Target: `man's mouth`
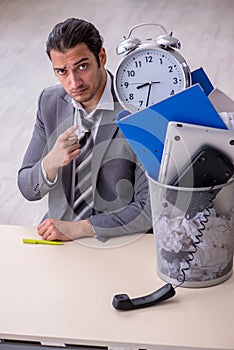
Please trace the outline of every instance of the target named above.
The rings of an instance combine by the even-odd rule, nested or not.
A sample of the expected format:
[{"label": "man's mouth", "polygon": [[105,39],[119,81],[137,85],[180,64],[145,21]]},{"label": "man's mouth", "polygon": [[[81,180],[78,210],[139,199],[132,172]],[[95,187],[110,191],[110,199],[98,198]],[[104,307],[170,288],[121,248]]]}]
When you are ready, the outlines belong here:
[{"label": "man's mouth", "polygon": [[82,87],[84,88],[77,89],[73,89],[71,92],[71,94],[77,96],[82,95],[87,91],[87,87]]}]

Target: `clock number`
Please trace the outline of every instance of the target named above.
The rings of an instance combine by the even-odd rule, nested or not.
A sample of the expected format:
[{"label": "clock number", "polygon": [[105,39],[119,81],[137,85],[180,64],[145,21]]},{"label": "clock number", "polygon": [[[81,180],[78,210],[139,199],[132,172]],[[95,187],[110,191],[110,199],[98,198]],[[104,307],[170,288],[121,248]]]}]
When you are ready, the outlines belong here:
[{"label": "clock number", "polygon": [[124,85],[127,89],[129,85],[129,83],[128,82],[124,82]]},{"label": "clock number", "polygon": [[135,61],[135,67],[137,68],[141,68],[142,64],[141,61]]},{"label": "clock number", "polygon": [[169,73],[172,73],[173,71],[173,67],[172,66],[168,66]]},{"label": "clock number", "polygon": [[173,79],[173,83],[176,84],[178,84],[178,78],[174,77]]},{"label": "clock number", "polygon": [[174,95],[175,93],[175,91],[173,90],[171,90],[170,95]]},{"label": "clock number", "polygon": [[135,75],[135,71],[133,70],[129,71],[127,71],[128,77],[134,77]]},{"label": "clock number", "polygon": [[163,63],[163,59],[161,58],[159,59],[161,66]]},{"label": "clock number", "polygon": [[143,100],[140,100],[139,103],[140,108],[143,104]]},{"label": "clock number", "polygon": [[146,63],[152,63],[153,61],[153,57],[151,56],[146,56],[145,59],[146,59]]},{"label": "clock number", "polygon": [[134,99],[134,95],[135,94],[131,93],[129,95],[129,100],[133,100]]}]

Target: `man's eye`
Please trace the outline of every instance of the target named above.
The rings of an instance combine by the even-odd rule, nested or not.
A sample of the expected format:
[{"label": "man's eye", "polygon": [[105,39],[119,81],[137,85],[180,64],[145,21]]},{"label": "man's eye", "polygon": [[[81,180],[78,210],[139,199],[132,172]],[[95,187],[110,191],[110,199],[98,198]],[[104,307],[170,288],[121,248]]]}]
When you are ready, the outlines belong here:
[{"label": "man's eye", "polygon": [[60,70],[56,70],[56,74],[62,76],[66,74],[66,70],[62,69]]},{"label": "man's eye", "polygon": [[81,71],[86,69],[87,68],[87,64],[85,63],[80,65],[79,66],[79,70]]}]

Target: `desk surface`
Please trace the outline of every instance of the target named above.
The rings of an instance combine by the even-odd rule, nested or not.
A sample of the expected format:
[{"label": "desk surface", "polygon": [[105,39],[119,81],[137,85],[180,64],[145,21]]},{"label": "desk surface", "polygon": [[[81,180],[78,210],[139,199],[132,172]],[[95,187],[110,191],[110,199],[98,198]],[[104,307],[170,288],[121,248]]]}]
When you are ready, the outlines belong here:
[{"label": "desk surface", "polygon": [[72,344],[130,348],[165,349],[234,349],[234,277],[219,285],[201,289],[177,288],[175,297],[154,307],[125,312],[116,311],[112,306],[113,294],[126,293],[131,297],[137,297],[154,291],[165,283],[157,277],[153,235],[141,235],[121,240],[115,239],[108,243],[97,243],[95,239],[83,239],[77,242],[70,242],[60,246],[22,244],[22,237],[37,237],[35,228],[12,226],[0,226],[0,274],[1,278],[0,317],[0,339],[8,339],[32,341],[38,341],[44,344]]}]

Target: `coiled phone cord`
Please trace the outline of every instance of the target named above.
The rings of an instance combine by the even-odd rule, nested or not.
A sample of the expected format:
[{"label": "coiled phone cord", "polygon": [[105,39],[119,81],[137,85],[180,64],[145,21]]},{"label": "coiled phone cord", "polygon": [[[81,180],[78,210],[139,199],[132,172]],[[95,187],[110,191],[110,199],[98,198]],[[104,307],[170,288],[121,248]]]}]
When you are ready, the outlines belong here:
[{"label": "coiled phone cord", "polygon": [[211,210],[214,206],[214,202],[213,201],[216,196],[216,195],[213,190],[213,186],[209,192],[212,196],[208,199],[210,203],[210,205],[205,208],[203,212],[203,217],[200,221],[200,228],[197,229],[197,233],[198,232],[195,236],[195,240],[192,241],[193,250],[189,251],[188,256],[185,260],[185,262],[187,266],[181,269],[181,273],[177,276],[177,281],[180,283],[177,285],[173,287],[175,288],[179,287],[185,282],[186,278],[186,271],[189,271],[191,268],[191,263],[194,259],[194,255],[196,254],[198,247],[198,246],[201,242],[201,238],[203,237],[203,234],[206,229],[206,224],[208,221],[211,214]]}]

